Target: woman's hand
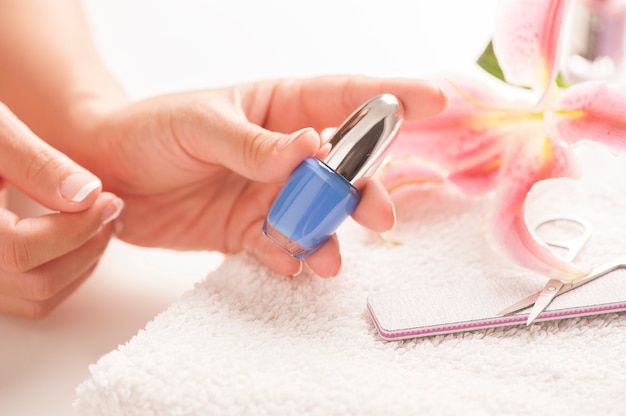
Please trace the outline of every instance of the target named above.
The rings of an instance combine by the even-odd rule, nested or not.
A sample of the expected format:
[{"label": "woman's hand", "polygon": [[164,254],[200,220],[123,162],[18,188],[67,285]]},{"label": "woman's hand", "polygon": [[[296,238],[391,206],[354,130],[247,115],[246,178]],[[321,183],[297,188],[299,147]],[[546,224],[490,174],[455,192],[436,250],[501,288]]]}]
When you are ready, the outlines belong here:
[{"label": "woman's hand", "polygon": [[39,139],[0,102],[0,193],[5,193],[7,184],[11,184],[40,204],[57,212],[32,218],[20,218],[0,203],[0,313],[34,319],[42,318],[79,286],[94,269],[109,240],[112,230],[111,225],[106,225],[116,218],[122,207],[122,201],[113,194],[101,192],[101,184],[99,179]]},{"label": "woman's hand", "polygon": [[[100,118],[86,135],[91,139],[74,142],[72,155],[99,175],[107,187],[124,198],[126,206],[116,230],[120,238],[134,244],[182,249],[203,249],[234,253],[245,250],[276,271],[285,275],[298,274],[302,264],[284,252],[262,234],[262,223],[276,194],[291,173],[304,158],[327,152],[318,132],[338,125],[363,102],[381,93],[393,93],[401,102],[406,120],[416,120],[434,116],[446,107],[446,98],[439,88],[423,81],[358,77],[323,77],[307,80],[289,80],[260,82],[236,87],[163,96],[124,106]],[[395,217],[392,202],[380,183],[372,179],[360,183],[362,198],[352,217],[358,222],[378,233],[393,228]],[[334,276],[340,271],[341,260],[337,238],[333,236],[323,247],[306,259],[310,268],[320,276]]]}]

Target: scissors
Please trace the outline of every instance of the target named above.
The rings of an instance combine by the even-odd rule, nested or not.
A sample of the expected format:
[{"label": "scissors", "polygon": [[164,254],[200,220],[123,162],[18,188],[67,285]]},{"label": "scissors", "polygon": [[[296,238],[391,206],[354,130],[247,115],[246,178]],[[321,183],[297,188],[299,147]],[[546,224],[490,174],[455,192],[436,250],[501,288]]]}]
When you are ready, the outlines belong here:
[{"label": "scissors", "polygon": [[[626,267],[626,255],[623,255],[602,265],[593,268],[589,274],[580,279],[572,281],[565,281],[557,279],[550,279],[541,291],[535,293],[506,308],[497,314],[503,316],[526,308],[532,305],[534,305],[528,317],[527,325],[532,324],[537,317],[543,312],[556,296],[560,295],[585,284],[612,271],[622,267]],[[534,229],[537,230],[549,223],[562,221],[571,222],[576,224],[583,229],[582,234],[572,238],[555,239],[543,238],[544,242],[551,247],[565,249],[566,251],[562,258],[567,261],[572,261],[582,249],[589,239],[592,233],[592,228],[590,223],[583,219],[575,216],[560,216],[545,219],[538,224]]]}]

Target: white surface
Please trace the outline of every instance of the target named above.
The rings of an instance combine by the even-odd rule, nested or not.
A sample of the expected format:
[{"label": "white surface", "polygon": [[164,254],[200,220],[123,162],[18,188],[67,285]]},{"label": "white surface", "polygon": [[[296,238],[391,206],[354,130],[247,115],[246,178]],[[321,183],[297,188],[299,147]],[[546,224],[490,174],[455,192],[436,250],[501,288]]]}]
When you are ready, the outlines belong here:
[{"label": "white surface", "polygon": [[[286,0],[209,2],[203,1],[125,0],[84,0],[96,41],[107,64],[135,99],[159,93],[224,85],[263,78],[312,76],[336,73],[353,73],[386,76],[425,77],[437,72],[461,71],[469,67],[484,46],[492,23],[495,1],[469,2],[465,0],[420,1],[336,1],[297,2]],[[45,321],[33,323],[0,317],[0,415],[70,415],[75,387],[88,377],[88,365],[130,338],[158,313],[165,309],[220,262],[221,256],[209,253],[181,253],[137,248],[113,241],[93,277],[69,300]]]}]

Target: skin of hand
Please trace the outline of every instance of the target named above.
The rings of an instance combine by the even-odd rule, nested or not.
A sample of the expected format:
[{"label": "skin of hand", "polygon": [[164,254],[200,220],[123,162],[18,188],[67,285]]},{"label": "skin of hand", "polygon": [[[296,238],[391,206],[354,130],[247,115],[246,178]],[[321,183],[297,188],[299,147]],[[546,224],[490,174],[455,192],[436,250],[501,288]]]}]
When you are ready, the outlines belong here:
[{"label": "skin of hand", "polygon": [[101,192],[101,182],[96,176],[82,168],[38,138],[4,105],[0,103],[0,193],[5,193],[9,183],[54,212],[31,218],[21,218],[0,202],[0,313],[31,319],[39,319],[44,317],[79,286],[93,271],[112,234],[111,222],[116,218],[123,206],[122,201],[113,194]]},{"label": "skin of hand", "polygon": [[[99,175],[108,189],[123,197],[126,205],[115,229],[118,237],[133,244],[195,250],[216,250],[226,253],[248,252],[277,272],[286,275],[297,275],[303,265],[284,252],[261,233],[263,220],[280,188],[300,162],[308,156],[323,156],[328,150],[317,132],[339,125],[356,107],[376,95],[387,91],[399,97],[406,120],[415,120],[437,115],[446,105],[446,98],[439,88],[423,81],[336,76],[299,80],[265,81],[227,88],[168,95],[128,104],[90,119],[88,126],[70,146],[67,141],[57,146]],[[395,225],[394,205],[378,180],[370,178],[356,183],[363,197],[352,216],[358,223],[377,232],[387,231]],[[336,276],[342,267],[338,239],[334,236],[305,261],[312,270],[321,277]]]},{"label": "skin of hand", "polygon": [[[123,90],[103,64],[91,39],[79,0],[34,0],[24,1],[0,0],[0,55],[12,57],[3,62],[0,79],[0,98],[41,138],[101,178],[105,189],[124,198],[125,207],[117,229],[120,238],[138,245],[200,250],[218,250],[225,253],[248,252],[279,273],[286,275],[299,274],[303,265],[285,253],[262,234],[262,222],[275,196],[289,175],[304,158],[328,152],[318,133],[329,127],[336,127],[361,104],[379,93],[393,93],[403,105],[405,120],[415,120],[436,116],[446,105],[447,99],[437,86],[417,80],[337,76],[298,80],[264,81],[231,87],[161,96],[137,102],[129,102]],[[393,204],[377,180],[365,180],[357,183],[363,198],[352,215],[356,221],[375,231],[386,231],[394,225]],[[340,271],[341,261],[337,237],[333,237],[305,262],[320,276],[334,276]]]}]

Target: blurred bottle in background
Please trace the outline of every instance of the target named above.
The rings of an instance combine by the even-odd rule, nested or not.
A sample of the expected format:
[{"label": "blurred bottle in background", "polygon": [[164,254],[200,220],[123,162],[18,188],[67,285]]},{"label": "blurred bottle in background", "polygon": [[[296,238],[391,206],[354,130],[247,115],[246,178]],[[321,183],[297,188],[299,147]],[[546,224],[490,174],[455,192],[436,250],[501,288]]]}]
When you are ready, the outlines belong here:
[{"label": "blurred bottle in background", "polygon": [[598,80],[610,82],[617,82],[626,80],[624,62],[624,48],[626,32],[626,0],[575,0],[572,6],[572,17],[567,28],[565,61],[563,67],[563,75],[568,83],[576,83],[591,80]]}]

